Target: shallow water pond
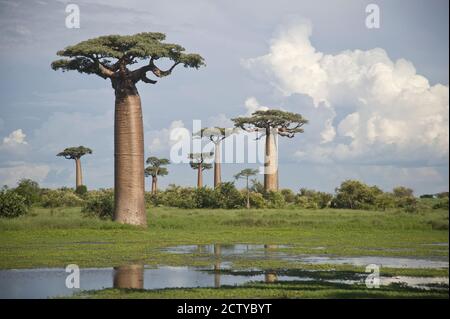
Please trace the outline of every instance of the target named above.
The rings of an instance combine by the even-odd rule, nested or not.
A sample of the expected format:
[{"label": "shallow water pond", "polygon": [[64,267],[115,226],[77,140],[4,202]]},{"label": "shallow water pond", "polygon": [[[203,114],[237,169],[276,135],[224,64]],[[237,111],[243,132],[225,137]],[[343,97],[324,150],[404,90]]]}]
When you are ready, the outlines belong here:
[{"label": "shallow water pond", "polygon": [[[382,267],[397,268],[449,268],[449,262],[448,257],[435,257],[425,258],[374,256],[352,256],[344,257],[340,256],[295,254],[289,252],[285,248],[292,247],[288,245],[269,245],[239,244],[231,245],[214,244],[210,245],[183,245],[165,248],[162,251],[178,254],[206,254],[226,260],[234,256],[244,258],[268,258],[299,262],[309,264],[322,264],[341,265],[345,264],[357,266],[366,266],[370,264],[375,264]],[[326,247],[314,247],[319,251]]]},{"label": "shallow water pond", "polygon": [[[123,288],[146,289],[211,287],[219,288],[224,285],[238,285],[256,281],[270,283],[285,281],[319,281],[340,284],[364,284],[367,274],[347,273],[336,271],[324,271],[320,272],[297,269],[288,269],[273,271],[266,271],[254,269],[233,270],[233,258],[270,258],[287,260],[313,264],[344,264],[361,265],[376,264],[387,267],[418,268],[448,268],[448,259],[424,259],[366,256],[340,257],[313,255],[296,255],[289,252],[291,246],[279,245],[249,245],[245,244],[229,245],[187,245],[164,248],[163,251],[176,254],[194,254],[200,258],[207,256],[215,259],[209,268],[161,266],[153,269],[142,264],[129,264],[118,267],[102,268],[80,268],[80,289],[70,289],[66,287],[66,279],[69,274],[62,268],[50,268],[7,270],[0,270],[0,298],[42,298],[70,296],[83,290],[99,290],[107,288]],[[424,277],[380,277],[380,285],[386,285],[394,283],[424,289],[439,286],[443,289],[448,289],[448,278]]]}]

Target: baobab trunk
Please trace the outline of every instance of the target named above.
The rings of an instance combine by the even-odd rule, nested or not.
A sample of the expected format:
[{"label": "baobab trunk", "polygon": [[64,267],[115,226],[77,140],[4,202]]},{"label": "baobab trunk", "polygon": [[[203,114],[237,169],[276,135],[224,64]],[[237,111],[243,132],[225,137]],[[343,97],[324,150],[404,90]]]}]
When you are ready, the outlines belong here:
[{"label": "baobab trunk", "polygon": [[198,170],[197,174],[198,172],[197,186],[198,188],[202,188],[203,187],[202,172],[202,163],[199,163],[198,166]]},{"label": "baobab trunk", "polygon": [[216,143],[215,146],[215,151],[214,170],[214,186],[215,188],[219,186],[221,183],[221,158],[220,147],[220,143]]},{"label": "baobab trunk", "polygon": [[247,176],[246,181],[247,194],[247,198],[246,205],[247,209],[250,209],[250,197],[249,182],[249,176]]},{"label": "baobab trunk", "polygon": [[80,158],[76,158],[75,160],[76,166],[76,188],[77,188],[82,185],[83,185],[82,180],[81,160]]},{"label": "baobab trunk", "polygon": [[278,191],[278,174],[277,151],[277,147],[276,142],[277,132],[274,128],[273,130],[267,128],[266,132],[265,155],[265,165],[264,185],[265,191]]},{"label": "baobab trunk", "polygon": [[144,153],[143,130],[143,123],[140,96],[137,94],[120,96],[116,91],[115,116],[115,133],[114,137],[115,143],[115,200],[114,217],[116,221],[122,223],[145,226],[147,225],[144,195],[145,190],[144,181]]},{"label": "baobab trunk", "polygon": [[152,185],[151,192],[152,194],[156,194],[157,192],[157,178],[156,176],[152,176]]}]

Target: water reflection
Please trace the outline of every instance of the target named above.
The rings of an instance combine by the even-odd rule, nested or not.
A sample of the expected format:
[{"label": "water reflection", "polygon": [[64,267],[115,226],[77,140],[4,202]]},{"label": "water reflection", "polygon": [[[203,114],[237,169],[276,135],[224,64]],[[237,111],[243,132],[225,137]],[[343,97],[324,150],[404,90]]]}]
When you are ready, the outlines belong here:
[{"label": "water reflection", "polygon": [[215,258],[214,267],[214,287],[216,288],[220,288],[221,284],[221,245],[219,244],[215,244],[214,247],[214,254]]},{"label": "water reflection", "polygon": [[129,264],[131,265],[126,265],[118,267],[114,267],[113,280],[113,288],[132,289],[144,289],[144,265],[140,264]]}]

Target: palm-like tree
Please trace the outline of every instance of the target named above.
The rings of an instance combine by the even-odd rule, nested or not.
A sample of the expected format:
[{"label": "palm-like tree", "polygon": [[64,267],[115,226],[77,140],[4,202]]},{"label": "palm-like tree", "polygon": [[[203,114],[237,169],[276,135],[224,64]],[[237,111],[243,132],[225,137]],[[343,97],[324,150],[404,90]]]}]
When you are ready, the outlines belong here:
[{"label": "palm-like tree", "polygon": [[81,158],[83,156],[87,154],[92,154],[92,150],[89,148],[83,146],[80,146],[76,147],[70,147],[65,149],[61,152],[57,154],[57,156],[61,156],[65,158],[66,159],[70,159],[75,160],[76,168],[76,188],[77,188],[82,185],[83,185],[82,179]]},{"label": "palm-like tree", "polygon": [[146,161],[147,164],[151,164],[149,166],[145,168],[145,176],[152,176],[152,184],[151,193],[156,195],[157,191],[157,186],[158,176],[163,176],[168,175],[168,171],[166,167],[162,167],[171,163],[170,162],[169,160],[165,158],[149,157]]},{"label": "palm-like tree", "polygon": [[249,179],[251,176],[255,176],[259,171],[255,169],[252,169],[248,168],[239,172],[238,174],[234,175],[234,177],[236,180],[241,179],[246,179],[247,200],[247,201],[246,205],[248,210],[250,207],[250,194],[249,183]]},{"label": "palm-like tree", "polygon": [[207,152],[203,153],[190,153],[189,155],[191,168],[197,170],[197,185],[198,189],[203,187],[203,170],[207,170],[212,168],[212,164],[204,162],[206,161],[204,160],[210,159],[214,153],[210,152]]}]

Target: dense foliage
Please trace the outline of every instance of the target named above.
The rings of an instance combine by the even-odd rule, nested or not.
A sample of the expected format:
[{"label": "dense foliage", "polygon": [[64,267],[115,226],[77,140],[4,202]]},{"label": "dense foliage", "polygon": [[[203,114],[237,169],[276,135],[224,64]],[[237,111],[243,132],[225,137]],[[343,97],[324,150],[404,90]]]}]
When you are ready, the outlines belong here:
[{"label": "dense foliage", "polygon": [[29,206],[26,204],[27,199],[16,192],[5,188],[0,191],[0,217],[11,218],[16,217],[27,214],[29,210]]}]

